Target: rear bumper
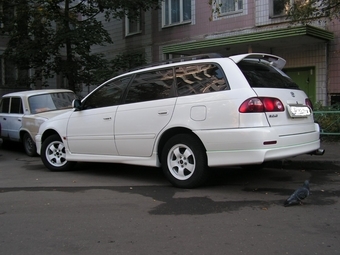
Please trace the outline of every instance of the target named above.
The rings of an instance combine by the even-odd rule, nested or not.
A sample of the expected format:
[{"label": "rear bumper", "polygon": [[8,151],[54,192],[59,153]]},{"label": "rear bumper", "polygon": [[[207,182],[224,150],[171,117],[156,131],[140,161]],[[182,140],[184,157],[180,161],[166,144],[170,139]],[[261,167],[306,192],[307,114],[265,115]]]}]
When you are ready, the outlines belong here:
[{"label": "rear bumper", "polygon": [[282,159],[289,157],[313,152],[320,148],[319,131],[319,126],[313,123],[314,128],[305,133],[286,134],[282,135],[282,128],[269,127],[259,128],[253,128],[226,130],[219,130],[201,131],[195,132],[205,144],[206,148],[209,166],[228,166],[235,165],[258,164],[268,161]]}]

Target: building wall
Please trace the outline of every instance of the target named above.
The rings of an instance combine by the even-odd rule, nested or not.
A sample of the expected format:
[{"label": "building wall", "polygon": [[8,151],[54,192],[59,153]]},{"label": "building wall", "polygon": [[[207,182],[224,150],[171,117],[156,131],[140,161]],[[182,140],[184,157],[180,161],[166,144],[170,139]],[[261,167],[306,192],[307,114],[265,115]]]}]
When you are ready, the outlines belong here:
[{"label": "building wall", "polygon": [[327,53],[326,51],[327,47],[327,43],[321,43],[317,44],[312,44],[297,48],[292,47],[280,48],[276,50],[273,53],[282,57],[287,61],[285,68],[315,67],[316,73],[316,95],[317,101],[323,104],[327,104]]},{"label": "building wall", "polygon": [[336,93],[340,93],[340,20],[334,20],[330,22],[329,21],[328,26],[327,26],[330,31],[334,32],[335,38],[331,41],[329,45],[328,60],[328,92],[331,94]]},{"label": "building wall", "polygon": [[[207,0],[192,0],[192,23],[166,27],[162,27],[162,10],[155,10],[144,13],[142,17],[141,32],[130,36],[125,36],[125,20],[112,20],[105,23],[103,14],[97,18],[103,22],[113,41],[113,45],[96,46],[92,49],[94,53],[102,53],[110,60],[118,54],[129,52],[144,52],[148,62],[155,62],[161,60],[165,57],[162,51],[163,46],[195,41],[199,41],[258,32],[288,27],[293,25],[288,23],[285,17],[271,18],[271,0],[243,0],[244,8],[242,12],[226,16],[217,16],[216,7]],[[340,21],[336,20],[327,23],[316,22],[311,25],[333,32],[335,36],[334,40],[327,42],[319,40],[312,43],[302,44],[298,47],[291,45],[289,41],[284,44],[263,44],[253,43],[249,45],[243,45],[237,48],[233,47],[227,47],[219,48],[219,53],[226,56],[251,51],[269,53],[279,55],[287,60],[286,68],[314,67],[316,71],[316,92],[317,100],[326,105],[330,103],[330,95],[340,95]],[[63,87],[61,78],[54,78],[49,81],[50,87]],[[86,94],[94,88],[84,88],[82,94]]]},{"label": "building wall", "polygon": [[[163,28],[161,24],[161,10],[154,12],[153,23],[153,60],[162,59],[162,46],[218,38],[227,37],[233,35],[239,35],[269,30],[284,28],[291,26],[300,25],[287,22],[286,17],[272,17],[271,12],[271,1],[267,0],[258,0],[254,1],[246,0],[244,3],[245,11],[241,14],[219,17],[214,12],[214,6],[209,5],[208,1],[194,1],[194,19],[191,25],[188,24]],[[328,23],[318,22],[311,23],[311,25],[336,33],[335,39],[330,43],[321,40],[309,41],[301,43],[298,47],[293,45],[288,39],[286,43],[272,44],[273,45],[253,43],[234,50],[226,47],[218,52],[226,56],[235,54],[246,53],[249,51],[256,52],[270,53],[281,56],[287,60],[286,68],[291,68],[314,67],[316,71],[316,96],[317,100],[324,105],[330,104],[328,93],[340,93],[339,73],[339,59],[340,49],[339,34],[340,36],[339,22]]]}]

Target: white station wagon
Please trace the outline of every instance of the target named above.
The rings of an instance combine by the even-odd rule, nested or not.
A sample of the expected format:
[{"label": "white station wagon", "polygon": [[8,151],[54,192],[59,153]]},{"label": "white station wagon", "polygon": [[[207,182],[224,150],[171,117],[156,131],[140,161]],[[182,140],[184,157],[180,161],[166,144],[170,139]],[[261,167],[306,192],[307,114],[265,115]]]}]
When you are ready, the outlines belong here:
[{"label": "white station wagon", "polygon": [[204,184],[210,173],[209,167],[240,165],[260,165],[267,161],[275,160],[306,153],[323,154],[319,138],[319,126],[313,121],[312,104],[304,92],[287,76],[281,70],[285,64],[285,60],[273,55],[253,53],[228,57],[212,56],[199,56],[165,64],[153,65],[129,72],[109,80],[97,88],[81,101],[74,100],[74,110],[53,118],[42,124],[36,137],[37,149],[46,167],[53,171],[67,170],[77,162],[102,162],[123,163],[158,167],[161,166],[167,179],[176,187],[191,188]]},{"label": "white station wagon", "polygon": [[45,89],[43,90],[33,90],[10,93],[3,96],[0,102],[0,115],[1,137],[5,140],[23,142],[24,148],[28,156],[32,156],[36,155],[35,137],[41,124],[48,119],[71,109],[72,109],[72,102],[76,97],[73,91],[62,89]]}]

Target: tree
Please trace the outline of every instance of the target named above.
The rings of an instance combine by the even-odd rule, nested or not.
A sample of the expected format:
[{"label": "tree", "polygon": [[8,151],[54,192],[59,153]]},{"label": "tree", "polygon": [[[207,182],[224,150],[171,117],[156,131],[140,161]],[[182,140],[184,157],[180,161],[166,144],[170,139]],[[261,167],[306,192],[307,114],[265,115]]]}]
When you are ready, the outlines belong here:
[{"label": "tree", "polygon": [[14,61],[19,70],[34,69],[34,74],[29,82],[35,82],[60,74],[67,78],[69,89],[76,90],[77,84],[90,84],[94,82],[96,71],[108,68],[109,62],[100,54],[91,53],[91,47],[95,45],[104,45],[111,44],[112,40],[101,22],[96,18],[100,14],[104,14],[106,22],[112,19],[122,19],[126,15],[131,19],[137,19],[141,11],[158,8],[160,0],[36,0],[0,0],[1,9],[0,20],[2,24],[1,33],[9,37],[9,42],[3,56]]},{"label": "tree", "polygon": [[298,22],[307,23],[314,20],[319,20],[323,18],[326,18],[330,20],[335,19],[340,19],[340,0],[295,0],[289,9],[288,13],[288,17],[295,22],[298,21]]}]

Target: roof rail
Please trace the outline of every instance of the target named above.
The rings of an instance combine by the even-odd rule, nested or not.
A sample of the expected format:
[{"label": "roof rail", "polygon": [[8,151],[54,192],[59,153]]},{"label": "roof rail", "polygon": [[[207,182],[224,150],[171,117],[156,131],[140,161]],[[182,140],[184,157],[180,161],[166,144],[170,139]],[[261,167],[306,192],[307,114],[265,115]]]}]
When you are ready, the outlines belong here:
[{"label": "roof rail", "polygon": [[205,53],[207,54],[191,55],[177,58],[169,59],[165,60],[148,64],[133,68],[128,71],[133,71],[145,68],[157,66],[167,64],[173,63],[182,62],[193,60],[203,59],[216,58],[223,58],[223,56],[221,54],[217,53]]}]

